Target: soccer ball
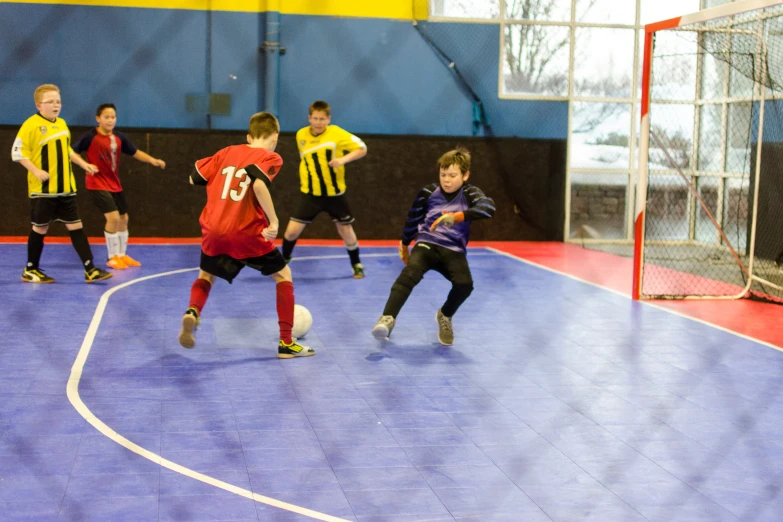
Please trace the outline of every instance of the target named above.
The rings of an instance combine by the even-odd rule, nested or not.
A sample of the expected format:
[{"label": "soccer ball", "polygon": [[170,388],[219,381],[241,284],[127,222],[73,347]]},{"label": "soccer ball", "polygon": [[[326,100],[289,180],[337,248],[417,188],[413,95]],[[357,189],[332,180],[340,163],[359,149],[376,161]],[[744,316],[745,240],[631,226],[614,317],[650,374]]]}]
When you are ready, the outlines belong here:
[{"label": "soccer ball", "polygon": [[292,337],[297,338],[304,337],[309,331],[312,326],[312,316],[308,309],[301,305],[295,303],[294,310],[294,316],[292,332]]}]

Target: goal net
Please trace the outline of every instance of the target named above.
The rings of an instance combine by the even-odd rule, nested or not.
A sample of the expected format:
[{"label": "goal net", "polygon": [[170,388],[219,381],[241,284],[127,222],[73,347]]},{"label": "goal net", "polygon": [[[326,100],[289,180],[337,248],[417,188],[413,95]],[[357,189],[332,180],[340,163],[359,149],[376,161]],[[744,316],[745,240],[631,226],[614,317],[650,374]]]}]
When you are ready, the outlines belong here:
[{"label": "goal net", "polygon": [[745,0],[708,9],[689,15],[645,26],[644,68],[642,75],[642,116],[635,230],[634,274],[633,298],[756,298],[783,303],[783,273],[779,268],[783,246],[783,0]]}]

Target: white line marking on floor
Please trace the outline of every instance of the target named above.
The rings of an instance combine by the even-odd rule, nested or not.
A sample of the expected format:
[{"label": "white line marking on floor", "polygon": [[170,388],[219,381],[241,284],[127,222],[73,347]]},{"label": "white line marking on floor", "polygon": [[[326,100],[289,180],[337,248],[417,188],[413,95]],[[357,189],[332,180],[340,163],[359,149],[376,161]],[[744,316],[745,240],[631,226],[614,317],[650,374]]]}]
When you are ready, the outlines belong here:
[{"label": "white line marking on floor", "polygon": [[110,297],[116,292],[133,284],[152,279],[197,270],[197,268],[189,268],[154,274],[125,282],[106,291],[100,299],[72,369],[67,385],[67,396],[74,408],[93,426],[104,435],[129,450],[161,466],[189,477],[252,500],[319,520],[330,522],[346,522],[345,519],[339,518],[257,494],[195,471],[168,460],[130,441],[115,431],[93,414],[81,399],[78,389],[84,366],[88,357]]}]

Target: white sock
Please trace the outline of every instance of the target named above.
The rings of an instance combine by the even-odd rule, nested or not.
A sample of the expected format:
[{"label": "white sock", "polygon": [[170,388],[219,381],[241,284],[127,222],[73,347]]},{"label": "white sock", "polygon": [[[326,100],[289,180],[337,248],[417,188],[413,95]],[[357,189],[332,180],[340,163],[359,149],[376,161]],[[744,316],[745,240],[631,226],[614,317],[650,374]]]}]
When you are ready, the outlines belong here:
[{"label": "white sock", "polygon": [[117,233],[109,233],[104,231],[107,247],[109,259],[111,259],[119,255],[120,249],[120,239]]},{"label": "white sock", "polygon": [[124,231],[119,231],[117,234],[119,238],[119,256],[125,256],[127,251],[128,237],[128,230]]}]

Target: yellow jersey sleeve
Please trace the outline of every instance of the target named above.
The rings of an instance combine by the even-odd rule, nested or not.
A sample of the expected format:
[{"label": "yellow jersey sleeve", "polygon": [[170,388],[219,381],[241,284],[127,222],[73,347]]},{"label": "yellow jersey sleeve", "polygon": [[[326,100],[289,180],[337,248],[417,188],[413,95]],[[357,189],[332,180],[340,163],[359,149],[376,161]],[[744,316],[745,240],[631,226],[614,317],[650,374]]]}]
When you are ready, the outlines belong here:
[{"label": "yellow jersey sleeve", "polygon": [[31,117],[23,123],[18,132],[12,148],[12,160],[16,162],[23,160],[32,160],[33,156],[32,143],[34,142],[36,126]]},{"label": "yellow jersey sleeve", "polygon": [[295,139],[300,157],[301,157],[306,141],[306,133],[309,133],[309,127],[305,127],[297,131]]},{"label": "yellow jersey sleeve", "polygon": [[335,133],[334,140],[336,144],[337,151],[341,152],[344,151],[352,152],[355,150],[362,148],[366,149],[367,147],[365,143],[357,136],[337,126],[333,126]]}]

